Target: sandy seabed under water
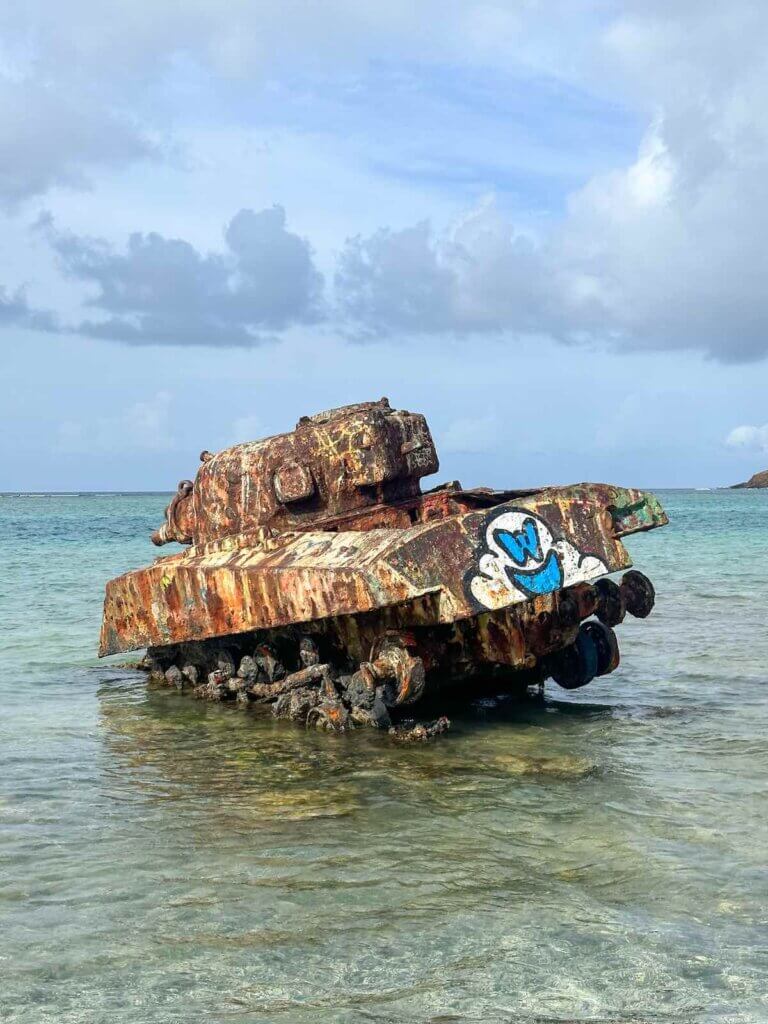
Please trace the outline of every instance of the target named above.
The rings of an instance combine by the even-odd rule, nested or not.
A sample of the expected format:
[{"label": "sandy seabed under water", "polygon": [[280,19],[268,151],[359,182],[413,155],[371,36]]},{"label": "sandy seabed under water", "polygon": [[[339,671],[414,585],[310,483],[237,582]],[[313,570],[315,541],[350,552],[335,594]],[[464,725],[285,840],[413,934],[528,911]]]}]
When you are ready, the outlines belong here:
[{"label": "sandy seabed under water", "polygon": [[768,1016],[768,492],[676,492],[659,492],[672,520],[671,527],[627,540],[637,566],[655,581],[659,603],[650,619],[620,626],[623,666],[612,675],[572,694],[552,687],[541,705],[483,699],[451,712],[453,730],[434,744],[402,747],[367,729],[336,737],[147,686],[143,675],[94,660],[104,581],[153,557],[147,534],[162,517],[163,496],[0,498],[0,620],[3,624],[0,668],[0,1020],[25,1024],[212,1022],[623,1022],[767,1022]]}]

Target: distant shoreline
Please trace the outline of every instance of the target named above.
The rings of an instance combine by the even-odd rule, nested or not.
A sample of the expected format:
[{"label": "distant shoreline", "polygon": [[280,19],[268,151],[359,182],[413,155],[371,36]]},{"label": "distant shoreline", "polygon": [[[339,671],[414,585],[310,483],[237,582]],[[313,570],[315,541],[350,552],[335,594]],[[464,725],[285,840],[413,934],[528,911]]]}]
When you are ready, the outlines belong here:
[{"label": "distant shoreline", "polygon": [[[143,497],[170,497],[175,493],[170,490],[155,491],[151,490],[133,490],[112,491],[108,490],[48,491],[34,491],[13,490],[9,491],[0,491],[0,498],[50,498],[63,497],[74,498],[81,497],[85,498],[96,497]],[[685,491],[712,492],[718,491],[729,492],[744,490],[754,491],[765,488],[749,487],[742,485],[701,486],[691,485],[679,487],[649,486],[643,489],[662,492],[681,492]]]},{"label": "distant shoreline", "polygon": [[15,498],[24,497],[68,497],[131,496],[156,496],[160,497],[172,495],[174,491],[109,491],[105,490],[83,491],[27,491],[20,490],[16,491],[0,491],[0,497],[11,497]]}]

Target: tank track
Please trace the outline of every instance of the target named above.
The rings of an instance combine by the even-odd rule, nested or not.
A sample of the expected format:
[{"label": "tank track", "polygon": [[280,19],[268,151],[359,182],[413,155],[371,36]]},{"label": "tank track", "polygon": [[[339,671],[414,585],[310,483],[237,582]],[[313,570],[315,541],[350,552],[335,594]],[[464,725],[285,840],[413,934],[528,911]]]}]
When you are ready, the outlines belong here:
[{"label": "tank track", "polygon": [[[273,715],[326,731],[343,732],[362,726],[388,730],[393,738],[403,741],[423,741],[446,731],[451,725],[445,715],[423,723],[408,717],[408,709],[428,693],[439,688],[437,680],[444,676],[455,685],[458,677],[435,667],[419,654],[423,648],[413,631],[386,629],[370,648],[369,660],[354,662],[333,628],[310,633],[309,626],[230,636],[149,649],[139,667],[148,672],[152,681],[216,702],[234,702],[241,707],[268,705]],[[617,669],[620,660],[618,643],[613,627],[622,622],[627,612],[644,619],[654,607],[654,587],[645,575],[631,569],[618,584],[607,578],[577,588],[582,612],[575,611],[573,641],[537,659],[534,666],[482,665],[485,676],[498,688],[526,692],[532,685],[541,691],[548,677],[565,689],[576,689]],[[430,629],[425,626],[421,631],[429,641]],[[424,661],[434,670],[428,674]],[[478,676],[476,664],[470,674]],[[561,602],[561,615],[568,604]]]},{"label": "tank track", "polygon": [[287,630],[276,635],[273,630],[269,639],[252,634],[221,638],[169,647],[149,649],[139,667],[149,672],[152,681],[192,693],[195,698],[219,702],[234,701],[240,706],[269,705],[274,717],[291,719],[322,730],[344,732],[359,726],[387,729],[394,738],[402,740],[424,740],[447,730],[451,723],[443,716],[429,722],[417,722],[395,711],[419,700],[427,684],[422,660],[410,654],[399,636],[386,637],[373,660],[360,663],[353,671],[336,650],[333,660],[321,660],[322,638]]}]

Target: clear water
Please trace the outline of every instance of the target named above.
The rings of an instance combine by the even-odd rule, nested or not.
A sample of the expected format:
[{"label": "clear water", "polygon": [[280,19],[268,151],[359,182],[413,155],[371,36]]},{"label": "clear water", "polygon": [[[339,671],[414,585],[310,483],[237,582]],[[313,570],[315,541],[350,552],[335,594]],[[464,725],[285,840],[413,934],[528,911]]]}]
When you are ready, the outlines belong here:
[{"label": "clear water", "polygon": [[374,732],[335,737],[147,688],[141,675],[94,659],[104,580],[153,556],[147,533],[161,520],[164,496],[0,498],[0,1019],[17,1022],[293,1022],[768,1021],[768,492],[673,492],[662,495],[674,525],[628,542],[637,565],[653,575],[660,597],[652,618],[620,627],[624,661],[618,673],[570,696],[553,688],[544,707],[477,704],[455,719],[453,733],[431,745],[402,749]]}]

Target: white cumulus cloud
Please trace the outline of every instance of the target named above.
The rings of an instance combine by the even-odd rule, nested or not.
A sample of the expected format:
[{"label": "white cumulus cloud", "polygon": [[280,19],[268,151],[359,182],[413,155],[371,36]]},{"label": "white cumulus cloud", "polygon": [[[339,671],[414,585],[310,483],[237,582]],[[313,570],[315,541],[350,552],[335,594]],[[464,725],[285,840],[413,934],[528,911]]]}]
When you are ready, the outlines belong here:
[{"label": "white cumulus cloud", "polygon": [[726,438],[725,443],[730,447],[762,452],[768,452],[768,423],[761,426],[742,425],[733,429]]}]

